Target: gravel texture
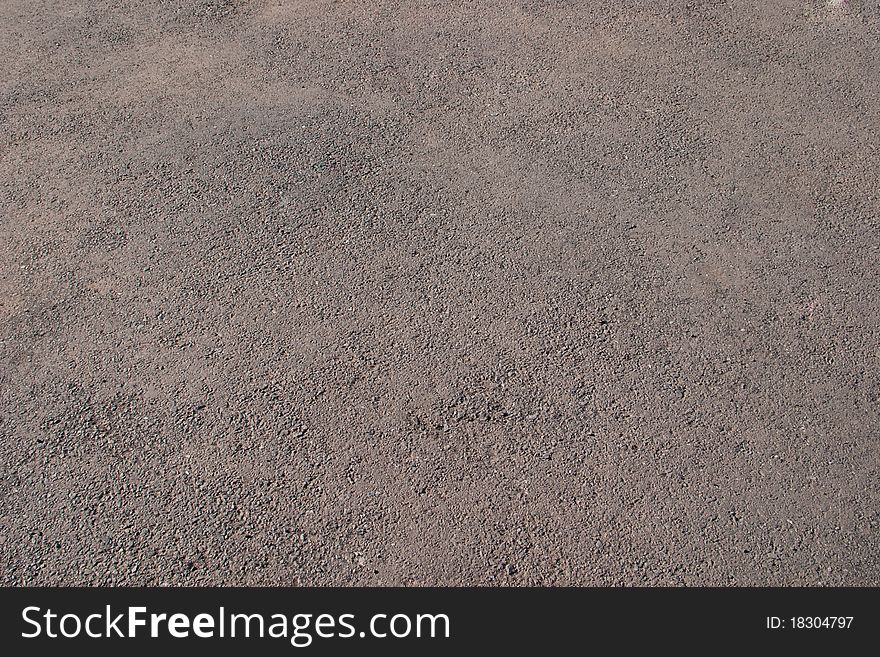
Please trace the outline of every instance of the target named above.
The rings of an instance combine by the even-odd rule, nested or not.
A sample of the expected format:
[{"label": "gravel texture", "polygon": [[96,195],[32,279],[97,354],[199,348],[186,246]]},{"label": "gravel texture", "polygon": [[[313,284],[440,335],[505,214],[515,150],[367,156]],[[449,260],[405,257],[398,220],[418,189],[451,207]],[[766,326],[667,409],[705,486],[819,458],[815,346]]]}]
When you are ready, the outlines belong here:
[{"label": "gravel texture", "polygon": [[1,0],[0,25],[0,584],[538,585],[880,585],[880,182],[880,5],[876,2],[745,1],[477,2],[134,0]]}]

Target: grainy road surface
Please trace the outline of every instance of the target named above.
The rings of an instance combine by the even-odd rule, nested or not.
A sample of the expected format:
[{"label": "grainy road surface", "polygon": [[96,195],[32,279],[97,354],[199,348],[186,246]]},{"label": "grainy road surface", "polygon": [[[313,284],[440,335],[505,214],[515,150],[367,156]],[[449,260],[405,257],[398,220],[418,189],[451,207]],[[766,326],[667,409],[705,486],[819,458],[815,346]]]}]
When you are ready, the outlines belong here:
[{"label": "grainy road surface", "polygon": [[880,584],[880,218],[880,8],[874,0],[491,2],[132,0],[1,0],[0,28],[0,584],[467,584],[494,585],[641,584]]}]

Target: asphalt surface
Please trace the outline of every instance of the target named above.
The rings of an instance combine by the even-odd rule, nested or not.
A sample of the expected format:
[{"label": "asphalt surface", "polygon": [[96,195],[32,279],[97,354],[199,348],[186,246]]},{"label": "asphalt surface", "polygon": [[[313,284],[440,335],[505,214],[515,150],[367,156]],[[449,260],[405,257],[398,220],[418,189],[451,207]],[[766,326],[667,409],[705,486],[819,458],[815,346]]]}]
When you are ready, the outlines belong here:
[{"label": "asphalt surface", "polygon": [[147,0],[73,2],[1,0],[0,13],[0,584],[539,585],[880,584],[880,183],[880,6],[874,1],[415,2]]}]

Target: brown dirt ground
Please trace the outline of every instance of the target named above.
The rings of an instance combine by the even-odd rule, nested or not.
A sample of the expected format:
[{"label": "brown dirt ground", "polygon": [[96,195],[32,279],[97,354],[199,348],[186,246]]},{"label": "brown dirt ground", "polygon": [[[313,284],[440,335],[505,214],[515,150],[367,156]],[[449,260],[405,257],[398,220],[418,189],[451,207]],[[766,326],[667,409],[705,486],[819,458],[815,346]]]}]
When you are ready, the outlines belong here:
[{"label": "brown dirt ground", "polygon": [[635,584],[880,584],[880,297],[880,139],[880,7],[873,1],[414,2],[159,0],[1,1],[0,10],[0,580],[4,584],[453,584],[506,585]]}]

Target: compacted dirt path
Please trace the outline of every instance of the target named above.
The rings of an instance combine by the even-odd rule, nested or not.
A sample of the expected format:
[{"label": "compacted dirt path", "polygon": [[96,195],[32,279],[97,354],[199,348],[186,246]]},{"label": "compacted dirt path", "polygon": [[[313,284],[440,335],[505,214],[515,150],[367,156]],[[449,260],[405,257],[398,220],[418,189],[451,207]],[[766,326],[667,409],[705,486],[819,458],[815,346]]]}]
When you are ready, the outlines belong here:
[{"label": "compacted dirt path", "polygon": [[1,0],[0,28],[0,584],[460,584],[505,585],[630,584],[880,584],[880,374],[880,184],[880,9],[876,2],[777,1],[468,2],[140,0],[49,1]]}]

